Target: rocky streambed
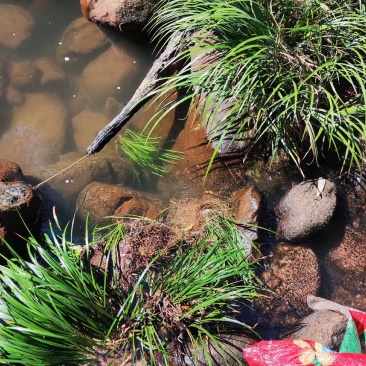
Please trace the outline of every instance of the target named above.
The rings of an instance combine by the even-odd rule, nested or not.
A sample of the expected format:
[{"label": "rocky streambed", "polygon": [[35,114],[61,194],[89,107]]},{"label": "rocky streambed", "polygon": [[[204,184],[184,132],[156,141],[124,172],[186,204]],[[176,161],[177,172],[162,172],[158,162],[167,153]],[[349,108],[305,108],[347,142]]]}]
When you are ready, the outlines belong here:
[{"label": "rocky streambed", "polygon": [[[241,314],[242,319],[254,326],[264,338],[284,337],[298,321],[311,313],[306,301],[308,295],[318,295],[366,312],[365,285],[366,268],[365,213],[366,195],[363,177],[337,177],[330,171],[308,170],[306,182],[284,157],[272,162],[260,157],[244,163],[241,158],[221,157],[216,160],[204,185],[203,178],[213,150],[207,143],[205,131],[191,114],[185,122],[186,110],[171,111],[153,133],[171,142],[173,149],[184,152],[184,159],[169,167],[169,172],[159,179],[148,174],[142,177],[142,186],[137,185],[127,164],[116,155],[113,141],[100,153],[76,163],[96,135],[129,99],[152,63],[151,48],[137,36],[120,35],[80,17],[79,8],[75,6],[49,42],[36,47],[41,32],[48,29],[44,20],[56,5],[46,1],[32,1],[19,4],[0,4],[0,73],[1,77],[0,178],[5,193],[8,185],[17,185],[19,194],[27,203],[20,203],[33,212],[25,222],[37,231],[41,221],[48,221],[53,205],[66,223],[76,211],[77,221],[82,222],[89,216],[91,224],[103,222],[107,216],[138,215],[156,219],[164,209],[170,208],[163,223],[193,236],[200,232],[208,210],[222,212],[240,222],[266,228],[271,231],[240,225],[244,237],[242,250],[248,250],[250,239],[258,245],[264,257],[259,263],[258,276],[270,290],[265,301],[256,301]],[[144,127],[154,110],[153,106],[139,111],[129,123],[138,131]],[[12,218],[11,224],[1,219],[0,234],[11,242],[15,233],[24,233]],[[14,200],[9,202],[1,192],[0,218],[14,211]],[[21,193],[66,169],[64,172],[41,185],[29,195]],[[237,342],[239,349],[252,341],[242,338]],[[319,323],[318,334],[323,326],[318,319],[310,324]],[[40,213],[40,195],[43,200],[43,214]],[[58,17],[62,16],[62,6],[58,6]]]}]

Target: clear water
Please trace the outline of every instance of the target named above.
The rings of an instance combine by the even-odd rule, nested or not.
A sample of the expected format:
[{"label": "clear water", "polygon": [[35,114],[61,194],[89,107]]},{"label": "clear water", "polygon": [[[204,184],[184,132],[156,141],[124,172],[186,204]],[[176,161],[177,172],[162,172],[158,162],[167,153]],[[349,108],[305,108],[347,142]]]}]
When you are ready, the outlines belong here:
[{"label": "clear water", "polygon": [[[104,46],[77,58],[74,63],[74,55],[64,54],[61,50],[69,45],[62,41],[64,32],[72,22],[82,17],[78,0],[0,0],[0,5],[10,4],[19,6],[34,18],[34,24],[30,36],[15,49],[0,45],[0,74],[3,85],[0,100],[0,158],[16,161],[27,176],[37,176],[37,171],[42,169],[63,159],[66,154],[80,157],[86,153],[77,146],[72,119],[83,110],[105,115],[105,124],[109,122],[122,106],[127,103],[151,66],[153,59],[153,48],[148,42],[129,34],[122,34],[118,31],[92,23],[87,23],[101,29],[106,36],[107,41]],[[26,98],[30,95],[36,96],[28,104],[36,103],[37,108],[31,106],[23,113],[24,105],[8,95],[8,90],[10,83],[10,69],[14,63],[28,61],[32,62],[45,56],[60,69],[65,76],[60,80],[42,85],[39,81],[23,87],[15,88],[20,92],[21,98]],[[84,69],[102,54],[110,51],[110,59],[104,61],[96,72],[102,74],[104,70],[108,70],[119,61],[118,57],[122,57],[120,61],[129,60],[131,67],[119,83],[105,93],[94,86],[95,97],[85,85],[90,81],[87,74],[84,75]],[[53,113],[45,124],[32,127],[32,116],[36,119],[41,115],[53,111],[51,103],[55,99],[66,114],[64,139],[53,130],[59,128],[52,123]],[[39,142],[39,134],[51,135],[42,146]],[[60,213],[71,217],[75,208],[74,203],[69,205],[71,211]],[[112,140],[108,151],[111,157],[116,158]],[[143,111],[138,116],[139,121],[146,119]],[[88,145],[92,142],[95,135],[89,137]],[[53,157],[53,145],[57,151]],[[0,24],[0,38],[3,31]],[[98,130],[102,127],[99,121]],[[37,102],[40,98],[44,103]],[[89,127],[85,126],[86,134]],[[111,183],[106,179],[105,183]]]}]

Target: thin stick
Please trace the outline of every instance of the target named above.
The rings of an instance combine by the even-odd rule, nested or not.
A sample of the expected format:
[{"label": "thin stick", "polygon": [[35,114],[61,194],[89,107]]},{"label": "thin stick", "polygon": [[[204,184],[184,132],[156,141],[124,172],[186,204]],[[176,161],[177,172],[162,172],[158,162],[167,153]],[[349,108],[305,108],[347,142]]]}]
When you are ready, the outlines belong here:
[{"label": "thin stick", "polygon": [[53,175],[47,179],[41,182],[32,188],[37,189],[40,187],[38,186],[40,186],[57,176],[59,175],[70,168],[78,163],[87,157],[89,156],[87,155],[84,156],[76,161],[65,168],[63,169],[59,172]]}]

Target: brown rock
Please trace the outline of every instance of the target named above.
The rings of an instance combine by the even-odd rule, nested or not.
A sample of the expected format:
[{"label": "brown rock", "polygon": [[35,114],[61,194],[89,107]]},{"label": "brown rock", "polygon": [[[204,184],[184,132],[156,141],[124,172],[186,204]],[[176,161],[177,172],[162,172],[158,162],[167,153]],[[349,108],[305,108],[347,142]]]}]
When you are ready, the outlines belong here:
[{"label": "brown rock", "polygon": [[62,34],[59,44],[60,43],[57,53],[58,58],[64,60],[65,57],[69,57],[70,62],[78,61],[80,57],[100,49],[108,45],[108,41],[106,36],[98,25],[89,21],[84,18],[78,18],[69,25]]},{"label": "brown rock", "polygon": [[20,181],[24,181],[24,177],[20,167],[19,165],[12,161],[0,159],[0,182],[9,182]]},{"label": "brown rock", "polygon": [[85,187],[80,193],[77,200],[77,210],[80,217],[85,218],[89,215],[89,219],[95,222],[101,222],[105,217],[114,215],[119,216],[132,215],[147,216],[145,217],[155,218],[162,207],[162,203],[158,199],[153,200],[143,196],[132,190],[124,188],[120,186],[96,182],[92,182]]},{"label": "brown rock", "polygon": [[109,49],[86,66],[82,75],[86,88],[94,99],[102,105],[109,96],[114,96],[118,99],[123,99],[122,96],[127,92],[125,89],[125,85],[129,85],[133,73],[136,69],[136,66],[132,57],[124,51],[116,47],[114,47]]},{"label": "brown rock", "polygon": [[61,101],[55,96],[40,93],[38,94],[27,94],[24,105],[14,108],[13,116],[10,128],[1,136],[0,143],[0,153],[3,158],[16,161],[25,169],[29,169],[33,167],[43,166],[54,163],[59,160],[61,151],[64,145],[64,141],[66,130],[66,124],[67,112]]},{"label": "brown rock", "polygon": [[233,210],[235,216],[235,220],[244,223],[249,223],[258,224],[258,216],[262,207],[261,208],[262,200],[262,195],[255,186],[246,186],[239,190],[234,192],[231,198]]},{"label": "brown rock", "polygon": [[[112,181],[112,171],[108,160],[97,156],[88,157],[75,165],[76,161],[80,158],[63,158],[58,163],[42,168],[34,169],[27,174],[38,180],[33,183],[45,180],[67,168],[63,173],[59,174],[38,188],[43,197],[50,198],[56,205],[64,209],[68,209],[72,207],[82,189],[91,182],[96,181]],[[71,167],[70,164],[75,164]]]},{"label": "brown rock", "polygon": [[151,14],[153,7],[157,0],[87,0],[89,1],[81,0],[81,5],[83,13],[88,19],[110,25],[111,26],[121,28],[136,28],[141,29],[145,26],[148,19]]},{"label": "brown rock", "polygon": [[231,198],[233,211],[235,220],[244,225],[237,225],[243,234],[242,239],[243,244],[247,251],[248,255],[251,253],[252,245],[253,241],[258,243],[258,229],[260,212],[263,208],[263,200],[261,194],[256,187],[251,185],[234,192]]},{"label": "brown rock", "polygon": [[[0,232],[3,239],[15,249],[18,250],[23,241],[20,237],[28,237],[29,233],[28,230],[33,230],[38,222],[39,221],[41,206],[41,198],[31,186],[23,182],[17,181],[13,182],[0,182]],[[8,250],[5,246],[3,242],[1,242],[1,250],[3,254],[8,254]]]},{"label": "brown rock", "polygon": [[44,56],[46,57],[37,58],[34,62],[34,63],[39,71],[40,69],[41,77],[40,81],[42,85],[52,82],[63,80],[65,76],[64,72],[60,66],[52,59],[49,57]]},{"label": "brown rock", "polygon": [[335,187],[334,183],[320,177],[318,180],[304,182],[292,188],[281,200],[277,208],[278,217],[279,217],[278,231],[286,240],[295,241],[305,240],[314,234],[325,228],[333,216],[337,200]]},{"label": "brown rock", "polygon": [[[93,112],[89,110],[84,110],[72,118],[72,125],[74,129],[74,140],[78,151],[82,154],[86,153],[86,149],[94,139],[100,130],[106,126],[110,121],[102,114],[97,112]],[[114,149],[113,145],[107,145],[110,147],[109,152],[113,153]]]},{"label": "brown rock", "polygon": [[15,88],[20,89],[24,88],[30,85],[33,85],[39,81],[40,74],[38,69],[34,62],[27,60],[23,60],[21,61],[15,61],[10,64],[9,68],[10,82]]},{"label": "brown rock", "polygon": [[34,20],[31,15],[20,6],[4,4],[0,4],[0,44],[13,49],[17,48],[22,42],[30,36],[31,31],[34,24]]}]

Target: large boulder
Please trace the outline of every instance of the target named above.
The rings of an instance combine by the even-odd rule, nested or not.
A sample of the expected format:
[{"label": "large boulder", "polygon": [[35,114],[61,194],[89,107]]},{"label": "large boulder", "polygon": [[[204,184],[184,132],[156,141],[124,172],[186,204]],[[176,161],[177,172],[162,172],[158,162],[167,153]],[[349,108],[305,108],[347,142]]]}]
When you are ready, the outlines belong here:
[{"label": "large boulder", "polygon": [[22,106],[14,108],[12,121],[9,129],[1,136],[0,143],[0,153],[3,158],[17,161],[24,169],[27,168],[43,166],[57,162],[63,149],[66,131],[67,111],[60,99],[58,97],[41,93],[27,94],[25,102]]},{"label": "large boulder", "polygon": [[307,181],[293,187],[281,200],[277,208],[277,212],[279,220],[278,229],[279,234],[286,240],[291,241],[299,241],[308,239],[311,236],[325,228],[333,216],[337,201],[336,194],[336,189],[334,183],[320,177],[318,180]]},{"label": "large boulder", "polygon": [[19,6],[7,4],[0,4],[0,44],[13,49],[17,48],[23,41],[29,37],[34,24],[34,20],[32,16],[25,10]]}]

